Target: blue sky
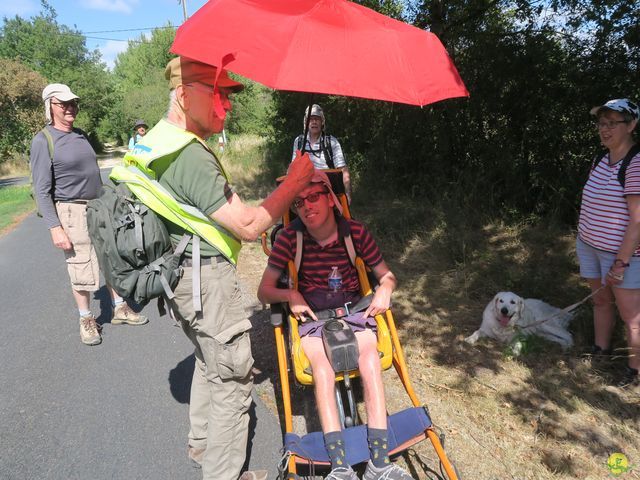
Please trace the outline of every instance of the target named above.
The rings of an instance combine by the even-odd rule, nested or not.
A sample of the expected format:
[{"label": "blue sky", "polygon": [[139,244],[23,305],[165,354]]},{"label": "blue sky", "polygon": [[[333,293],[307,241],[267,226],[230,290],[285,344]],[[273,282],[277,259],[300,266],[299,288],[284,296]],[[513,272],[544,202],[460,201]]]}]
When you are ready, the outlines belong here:
[{"label": "blue sky", "polygon": [[[177,26],[183,22],[183,6],[176,0],[49,0],[48,2],[58,14],[58,23],[66,25],[71,28],[76,28],[87,35],[86,45],[90,50],[99,49],[105,62],[111,68],[117,54],[127,49],[127,40],[139,38],[142,33],[149,32],[148,28],[164,26],[169,22]],[[17,15],[23,18],[29,18],[41,12],[40,0],[0,0],[0,17],[13,17]],[[185,0],[189,16],[207,2],[205,0]],[[131,30],[117,32],[117,30]]]}]

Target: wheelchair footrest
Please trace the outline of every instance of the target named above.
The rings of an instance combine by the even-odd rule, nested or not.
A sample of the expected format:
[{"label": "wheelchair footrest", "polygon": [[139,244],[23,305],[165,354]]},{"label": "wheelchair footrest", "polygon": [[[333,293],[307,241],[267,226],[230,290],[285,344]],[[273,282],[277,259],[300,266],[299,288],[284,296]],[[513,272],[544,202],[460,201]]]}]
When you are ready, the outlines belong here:
[{"label": "wheelchair footrest", "polygon": [[[412,407],[392,415],[388,417],[388,443],[390,452],[424,433],[432,424],[425,408],[421,407]],[[308,461],[323,463],[328,463],[330,460],[325,448],[323,432],[312,432],[301,437],[293,433],[286,433],[284,440],[284,450],[292,453]],[[367,438],[367,425],[361,425],[348,428],[343,431],[346,447],[346,455],[347,463],[352,465],[367,461],[370,457]]]}]

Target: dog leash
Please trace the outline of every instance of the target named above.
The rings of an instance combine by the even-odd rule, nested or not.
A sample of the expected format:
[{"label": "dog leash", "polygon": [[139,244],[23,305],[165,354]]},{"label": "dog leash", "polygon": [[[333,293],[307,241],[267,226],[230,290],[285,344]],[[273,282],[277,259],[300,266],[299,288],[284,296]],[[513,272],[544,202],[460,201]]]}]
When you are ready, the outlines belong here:
[{"label": "dog leash", "polygon": [[518,327],[522,330],[536,326],[546,322],[564,313],[569,313],[576,309],[588,300],[594,296],[606,287],[606,285],[603,285],[585,297],[581,300],[558,311],[538,321],[526,326]]}]

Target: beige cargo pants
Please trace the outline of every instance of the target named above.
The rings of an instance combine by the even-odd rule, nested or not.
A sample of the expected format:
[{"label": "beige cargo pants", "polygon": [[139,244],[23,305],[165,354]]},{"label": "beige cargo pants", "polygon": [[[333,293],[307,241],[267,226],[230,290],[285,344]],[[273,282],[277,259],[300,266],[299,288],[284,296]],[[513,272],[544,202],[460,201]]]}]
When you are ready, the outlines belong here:
[{"label": "beige cargo pants", "polygon": [[249,416],[248,411],[252,401],[250,393],[253,385],[252,370],[253,361],[248,330],[252,327],[244,308],[235,268],[226,261],[219,263],[214,262],[210,265],[202,265],[201,270],[201,287],[202,313],[197,315],[193,308],[192,279],[192,267],[184,268],[184,272],[175,291],[174,308],[185,332],[195,347],[196,363],[192,382],[189,413],[190,419],[189,446],[206,449],[202,465],[203,480],[237,480],[245,460],[248,435]]}]

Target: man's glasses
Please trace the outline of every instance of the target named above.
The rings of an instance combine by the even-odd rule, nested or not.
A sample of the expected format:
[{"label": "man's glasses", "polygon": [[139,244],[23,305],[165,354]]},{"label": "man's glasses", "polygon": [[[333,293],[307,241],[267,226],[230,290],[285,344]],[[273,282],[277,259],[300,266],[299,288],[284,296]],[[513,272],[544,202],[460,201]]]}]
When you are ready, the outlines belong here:
[{"label": "man's glasses", "polygon": [[298,197],[293,201],[293,205],[297,210],[303,207],[306,201],[310,203],[315,203],[319,200],[321,196],[326,195],[330,192],[325,190],[324,191],[316,192],[311,193],[305,197]]},{"label": "man's glasses", "polygon": [[599,121],[595,123],[595,125],[596,129],[600,130],[601,129],[606,129],[610,130],[614,128],[619,124],[628,123],[627,121],[623,120],[621,121]]},{"label": "man's glasses", "polygon": [[55,105],[60,107],[64,109],[68,109],[75,108],[75,109],[79,108],[79,104],[78,100],[70,100],[72,101],[62,102],[51,102],[52,105]]}]

